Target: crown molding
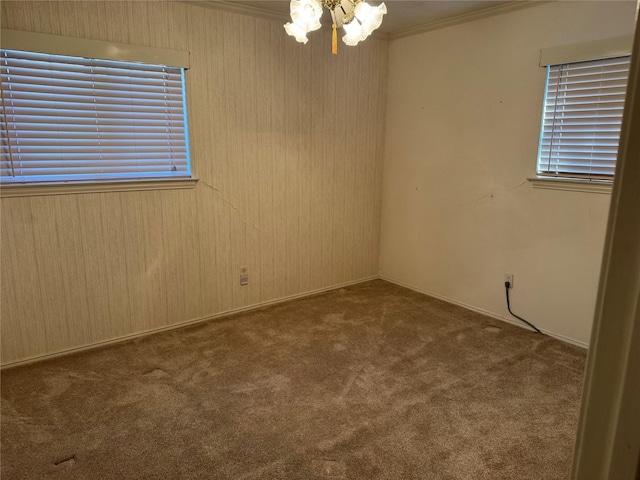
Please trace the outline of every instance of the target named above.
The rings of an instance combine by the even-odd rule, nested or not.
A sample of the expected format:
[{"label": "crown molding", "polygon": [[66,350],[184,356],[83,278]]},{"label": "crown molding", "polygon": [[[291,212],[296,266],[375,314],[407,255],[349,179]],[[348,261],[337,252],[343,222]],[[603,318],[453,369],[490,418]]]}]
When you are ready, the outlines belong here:
[{"label": "crown molding", "polygon": [[[286,22],[291,21],[289,14],[283,14],[269,10],[264,9],[257,7],[245,5],[238,3],[225,0],[173,0],[178,3],[214,9],[237,14],[245,15],[272,20],[282,21]],[[389,35],[383,32],[375,31],[369,37],[385,40],[389,40]]]},{"label": "crown molding", "polygon": [[289,20],[289,15],[276,12],[256,7],[228,1],[224,0],[175,0],[179,3],[198,6],[206,8],[210,8],[238,14],[253,16],[272,20],[287,21]]},{"label": "crown molding", "polygon": [[[387,33],[377,31],[370,35],[374,38],[386,40],[394,40],[427,32],[488,17],[497,15],[520,9],[532,7],[544,4],[557,2],[560,0],[513,0],[509,2],[446,18],[393,32]],[[290,20],[290,15],[226,0],[173,0],[179,3],[213,9],[227,12],[285,22]]]},{"label": "crown molding", "polygon": [[477,20],[521,9],[559,1],[560,0],[514,0],[503,4],[497,5],[466,13],[449,17],[420,25],[393,32],[388,34],[389,40],[394,40],[452,26]]}]

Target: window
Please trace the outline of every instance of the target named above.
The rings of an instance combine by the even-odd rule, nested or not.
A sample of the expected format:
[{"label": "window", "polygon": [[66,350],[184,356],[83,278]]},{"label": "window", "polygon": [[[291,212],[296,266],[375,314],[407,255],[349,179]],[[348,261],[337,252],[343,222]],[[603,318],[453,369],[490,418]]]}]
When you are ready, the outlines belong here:
[{"label": "window", "polygon": [[147,179],[190,176],[185,114],[183,69],[152,65],[8,50],[1,50],[2,105],[1,127],[2,131],[1,172],[3,184],[51,182]]},{"label": "window", "polygon": [[0,57],[1,100],[0,123],[0,175],[2,196],[14,196],[118,190],[168,188],[192,188],[197,180],[191,177],[185,93],[185,70],[189,68],[189,52],[183,51],[2,29]]},{"label": "window", "polygon": [[537,175],[544,176],[570,178],[586,180],[612,180],[614,175],[629,68],[630,56],[617,57],[547,66],[547,83],[537,167]]}]

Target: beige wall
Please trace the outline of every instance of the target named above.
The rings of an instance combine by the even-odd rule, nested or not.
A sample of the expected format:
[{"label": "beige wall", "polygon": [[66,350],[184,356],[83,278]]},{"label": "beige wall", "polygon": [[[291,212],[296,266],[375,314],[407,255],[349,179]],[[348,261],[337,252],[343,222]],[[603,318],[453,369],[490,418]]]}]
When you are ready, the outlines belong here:
[{"label": "beige wall", "polygon": [[[371,39],[356,48],[342,48],[338,57],[330,55],[329,29],[312,34],[304,47],[286,35],[280,22],[221,12],[211,9],[166,2],[6,2],[2,2],[2,27],[6,28],[187,50],[191,51],[191,68],[186,76],[193,171],[201,180],[194,190],[87,194],[3,199],[1,241],[2,281],[2,364],[117,338],[276,299],[373,276],[378,273],[380,202],[388,47],[385,41]],[[239,266],[248,265],[251,279],[249,287],[239,287]]]},{"label": "beige wall", "polygon": [[546,71],[538,66],[539,49],[633,33],[635,2],[564,2],[547,4],[391,42],[385,167],[384,165],[381,274],[412,287],[507,318],[504,287],[504,273],[515,273],[512,309],[542,329],[584,344],[588,342],[592,324],[610,195],[534,189],[525,179],[534,174]]}]

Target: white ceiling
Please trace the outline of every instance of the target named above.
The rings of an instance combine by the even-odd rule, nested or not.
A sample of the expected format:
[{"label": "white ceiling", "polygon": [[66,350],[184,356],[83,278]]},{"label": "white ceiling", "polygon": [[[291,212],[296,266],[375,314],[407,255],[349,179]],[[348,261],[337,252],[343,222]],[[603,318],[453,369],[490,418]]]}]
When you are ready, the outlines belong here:
[{"label": "white ceiling", "polygon": [[[410,1],[404,0],[385,0],[388,12],[379,31],[394,36],[427,25],[432,25],[445,22],[454,18],[458,18],[476,14],[481,15],[492,12],[496,13],[504,7],[517,7],[539,3],[534,0],[417,0]],[[287,19],[289,8],[289,0],[240,0],[226,1],[214,0],[216,2],[247,7],[254,10],[257,15],[262,11],[270,15],[282,15],[283,19]],[[380,4],[380,0],[371,0],[372,5]]]}]

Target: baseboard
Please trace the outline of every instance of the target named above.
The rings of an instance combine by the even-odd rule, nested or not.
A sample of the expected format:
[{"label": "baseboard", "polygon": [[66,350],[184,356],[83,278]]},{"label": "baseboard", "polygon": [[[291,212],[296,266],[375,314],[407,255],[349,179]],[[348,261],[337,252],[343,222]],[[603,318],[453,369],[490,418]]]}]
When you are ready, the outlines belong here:
[{"label": "baseboard", "polygon": [[[498,315],[494,313],[453,299],[431,292],[412,286],[383,275],[379,275],[379,278],[386,281],[423,294],[464,308],[507,323],[523,328],[527,329],[529,328],[516,320]],[[541,329],[544,334],[569,344],[583,348],[588,350],[588,344],[547,330]]]},{"label": "baseboard", "polygon": [[79,347],[77,347],[7,363],[0,366],[0,370],[18,367],[76,353],[90,350],[164,332],[223,318],[228,316],[290,301],[311,296],[377,279],[380,278],[377,275],[309,291],[239,308],[229,310],[215,314],[170,325],[128,335]]},{"label": "baseboard", "polygon": [[[83,346],[64,350],[7,363],[0,366],[0,370],[17,367],[106,346],[120,343],[134,339],[144,337],[222,318],[232,315],[315,295],[377,279],[381,279],[400,286],[490,317],[522,328],[526,328],[519,322],[483,309],[431,292],[409,285],[384,275],[373,276],[309,291],[226,311],[211,315],[145,331]],[[545,330],[541,330],[545,334],[564,342],[587,349],[588,344]]]}]

